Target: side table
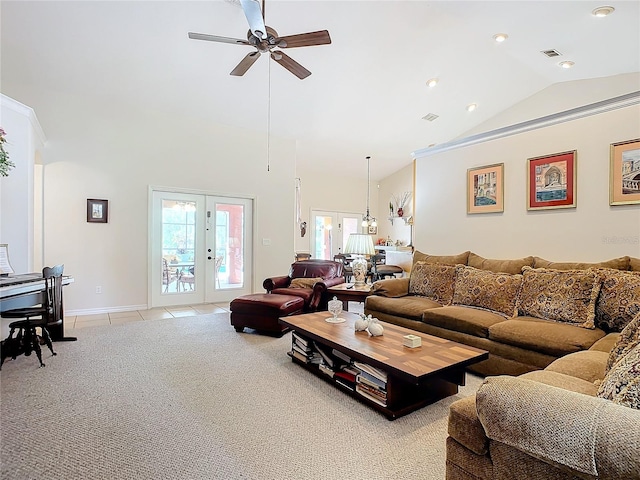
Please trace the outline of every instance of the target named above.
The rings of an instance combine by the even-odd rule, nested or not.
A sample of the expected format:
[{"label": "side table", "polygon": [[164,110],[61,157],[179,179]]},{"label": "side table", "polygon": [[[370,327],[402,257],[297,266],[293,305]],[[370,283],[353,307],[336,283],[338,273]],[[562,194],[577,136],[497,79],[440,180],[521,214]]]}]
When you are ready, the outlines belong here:
[{"label": "side table", "polygon": [[343,303],[343,310],[348,312],[348,301],[360,302],[364,302],[367,296],[370,295],[372,286],[369,283],[362,286],[356,286],[352,283],[343,283],[327,288],[327,292],[329,299],[332,299],[334,296]]}]

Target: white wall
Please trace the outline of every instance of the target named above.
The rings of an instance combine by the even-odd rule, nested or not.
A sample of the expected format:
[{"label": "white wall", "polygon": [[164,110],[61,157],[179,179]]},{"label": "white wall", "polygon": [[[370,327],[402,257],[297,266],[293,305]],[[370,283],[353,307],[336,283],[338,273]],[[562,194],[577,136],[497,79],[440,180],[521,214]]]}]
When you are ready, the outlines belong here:
[{"label": "white wall", "polygon": [[[381,214],[378,223],[379,226],[377,238],[387,239],[389,236],[394,243],[399,240],[405,245],[411,244],[411,227],[406,224],[404,220],[395,218],[393,224],[388,220],[389,216],[389,203],[393,195],[399,196],[404,192],[412,192],[408,204],[403,210],[404,219],[410,217],[414,212],[414,165],[413,163],[403,168],[386,178],[378,182],[378,210]],[[394,216],[396,207],[394,201]]]},{"label": "white wall", "polygon": [[[609,148],[612,143],[640,137],[640,107],[633,106],[476,145],[435,154],[417,161],[416,178],[417,187],[414,244],[419,251],[437,254],[454,254],[468,250],[489,258],[513,258],[536,254],[550,260],[583,261],[600,261],[624,255],[640,257],[640,205],[609,206]],[[562,152],[577,149],[577,208],[535,211],[526,211],[527,158]],[[466,181],[468,168],[496,163],[505,163],[504,193],[505,205],[503,213],[466,215]]]},{"label": "white wall", "polygon": [[[44,260],[46,264],[65,263],[65,272],[75,276],[75,283],[65,291],[65,304],[68,314],[84,310],[140,308],[147,304],[147,269],[148,265],[147,198],[149,184],[196,189],[218,194],[256,197],[254,268],[254,291],[261,291],[264,277],[282,272],[290,262],[293,245],[294,211],[293,207],[295,142],[271,138],[270,172],[267,172],[266,138],[249,131],[208,124],[193,118],[181,118],[159,111],[137,110],[129,106],[100,100],[99,96],[89,99],[35,89],[23,91],[47,132],[48,140],[44,153]],[[86,198],[109,199],[109,224],[96,224],[86,222]],[[262,246],[261,238],[271,238],[271,246]],[[95,285],[102,285],[102,294],[95,294]]]},{"label": "white wall", "polygon": [[0,178],[0,243],[8,243],[11,265],[17,273],[31,272],[40,267],[39,261],[34,263],[34,202],[34,166],[38,150],[43,147],[44,137],[33,109],[2,94],[0,101],[0,123],[6,134],[5,149],[15,166],[9,172],[9,176]]}]

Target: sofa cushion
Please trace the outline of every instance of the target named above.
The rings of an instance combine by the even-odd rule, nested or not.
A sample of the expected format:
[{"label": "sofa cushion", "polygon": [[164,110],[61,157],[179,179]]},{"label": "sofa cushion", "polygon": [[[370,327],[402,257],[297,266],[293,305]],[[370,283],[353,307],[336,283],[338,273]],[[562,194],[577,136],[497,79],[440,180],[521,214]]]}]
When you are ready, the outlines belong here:
[{"label": "sofa cushion", "polygon": [[456,267],[454,266],[439,264],[432,264],[421,261],[414,263],[411,273],[409,285],[409,294],[423,296],[444,305],[450,304],[453,297],[454,285],[456,274]]},{"label": "sofa cushion", "polygon": [[610,352],[606,366],[605,374],[609,372],[609,371],[617,361],[623,357],[632,349],[640,343],[640,312],[622,331]]},{"label": "sofa cushion", "polygon": [[640,272],[633,272],[610,269],[600,269],[601,288],[596,305],[596,315],[595,322],[598,327],[608,331],[622,331],[627,324],[640,312]]},{"label": "sofa cushion", "polygon": [[470,252],[468,251],[462,253],[457,255],[432,255],[426,254],[416,250],[413,255],[413,265],[415,265],[418,261],[422,261],[428,263],[437,263],[447,265],[453,265],[462,264],[466,266]]},{"label": "sofa cushion", "polygon": [[291,288],[312,288],[318,282],[323,280],[320,276],[315,278],[293,278],[289,286]]},{"label": "sofa cushion", "polygon": [[620,336],[620,332],[611,332],[606,335],[602,338],[595,342],[590,348],[590,350],[599,351],[604,352],[608,354],[612,349]]},{"label": "sofa cushion", "polygon": [[496,313],[484,310],[462,306],[445,306],[441,308],[425,310],[422,321],[427,324],[454,331],[469,334],[477,337],[488,338],[489,328],[497,323],[505,321],[504,317]]},{"label": "sofa cushion", "polygon": [[500,273],[519,274],[524,266],[533,266],[534,257],[530,256],[519,259],[515,259],[501,260],[484,258],[472,252],[470,252],[467,265],[479,269]]},{"label": "sofa cushion", "polygon": [[518,314],[524,316],[530,316],[543,319],[567,323],[589,329],[595,328],[595,307],[600,288],[600,279],[598,273],[594,270],[569,270],[565,271],[548,269],[536,269],[524,266],[523,271],[523,282],[518,301]]},{"label": "sofa cushion", "polygon": [[573,353],[559,358],[546,367],[545,371],[560,373],[584,380],[592,384],[597,380],[602,380],[605,375],[605,371],[609,354],[608,352],[592,350],[586,350]]},{"label": "sofa cushion", "polygon": [[629,270],[634,271],[640,271],[640,258],[630,257],[629,258]]},{"label": "sofa cushion", "polygon": [[408,276],[403,278],[392,278],[374,282],[371,290],[373,295],[378,295],[388,297],[402,297],[407,295],[408,293],[410,279]]},{"label": "sofa cushion", "polygon": [[605,332],[600,329],[591,329],[579,328],[570,324],[543,320],[530,317],[518,317],[489,326],[488,338],[494,341],[558,357],[582,350],[588,350],[596,341],[604,336]]},{"label": "sofa cushion", "polygon": [[554,262],[546,260],[536,256],[534,259],[534,268],[546,268],[560,270],[583,270],[591,268],[609,268],[621,270],[628,270],[629,267],[630,257],[626,256],[612,259],[607,261],[593,263],[581,262]]},{"label": "sofa cushion", "polygon": [[448,435],[464,446],[478,455],[487,455],[489,448],[488,439],[480,422],[477,415],[475,395],[472,395],[461,399],[451,404],[449,412],[448,427]]},{"label": "sofa cushion", "polygon": [[591,396],[595,396],[597,392],[597,388],[594,383],[586,380],[563,373],[548,370],[548,366],[547,369],[529,372],[522,375],[520,377],[528,380],[532,380],[543,384]]},{"label": "sofa cushion", "polygon": [[271,294],[295,296],[302,298],[306,305],[310,301],[313,294],[313,289],[309,288],[276,288],[271,291]]},{"label": "sofa cushion", "polygon": [[408,295],[400,298],[393,298],[371,295],[366,298],[365,308],[368,310],[385,313],[390,315],[403,317],[415,320],[422,320],[423,313],[428,309],[437,308],[441,308],[441,304],[424,297]]},{"label": "sofa cushion", "polygon": [[599,387],[597,393],[598,397],[610,400],[621,405],[636,409],[640,409],[640,344],[638,344],[615,363],[604,378]]},{"label": "sofa cushion", "polygon": [[498,313],[507,318],[517,315],[516,303],[522,282],[522,275],[513,275],[482,270],[468,266],[456,265],[455,285],[452,304],[457,305],[464,305],[484,309]]}]

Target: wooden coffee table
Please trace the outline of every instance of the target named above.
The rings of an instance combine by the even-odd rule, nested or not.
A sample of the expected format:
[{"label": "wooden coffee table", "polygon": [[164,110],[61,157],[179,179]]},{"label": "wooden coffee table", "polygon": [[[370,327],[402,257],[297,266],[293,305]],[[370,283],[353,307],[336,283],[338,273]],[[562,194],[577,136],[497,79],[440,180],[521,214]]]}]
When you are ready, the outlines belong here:
[{"label": "wooden coffee table", "polygon": [[360,302],[364,302],[367,296],[370,295],[372,286],[371,284],[366,284],[362,286],[356,286],[352,283],[343,283],[327,288],[327,295],[330,300],[335,296],[337,299],[342,301],[344,311],[348,311],[348,301]]},{"label": "wooden coffee table", "polygon": [[[488,358],[486,351],[383,322],[384,335],[372,338],[366,331],[355,332],[354,323],[360,316],[345,311],[339,316],[347,321],[340,323],[329,323],[325,321],[332,316],[327,312],[312,313],[280,318],[279,322],[293,329],[292,342],[296,336],[309,340],[309,345],[330,353],[335,349],[340,355],[373,367],[386,373],[385,398],[383,402],[371,400],[359,392],[358,388],[352,389],[339,382],[337,376],[326,375],[326,368],[315,363],[309,363],[291,354],[292,360],[309,371],[337,386],[344,391],[382,413],[391,420],[407,414],[434,402],[458,392],[458,386],[465,385],[465,367]],[[409,334],[420,336],[422,343],[420,347],[410,348],[403,345],[403,337]]]}]

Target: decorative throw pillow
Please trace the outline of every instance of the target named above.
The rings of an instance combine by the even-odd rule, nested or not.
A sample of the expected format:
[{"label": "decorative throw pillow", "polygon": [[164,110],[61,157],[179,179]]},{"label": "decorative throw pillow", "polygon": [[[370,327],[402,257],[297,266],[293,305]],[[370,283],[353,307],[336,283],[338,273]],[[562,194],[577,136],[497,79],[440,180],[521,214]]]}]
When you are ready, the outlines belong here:
[{"label": "decorative throw pillow", "polygon": [[413,265],[409,282],[409,294],[423,296],[435,301],[444,305],[450,304],[453,296],[454,285],[456,272],[456,266],[429,263],[420,261]]},{"label": "decorative throw pillow", "polygon": [[527,316],[565,323],[594,330],[595,307],[600,288],[600,275],[594,270],[566,270],[536,269],[524,266],[523,271],[523,283],[517,303],[519,315]]},{"label": "decorative throw pillow", "polygon": [[599,387],[597,393],[598,397],[613,401],[614,403],[636,409],[640,409],[640,345],[637,345],[613,365],[613,368],[607,373]]},{"label": "decorative throw pillow", "polygon": [[622,331],[611,351],[608,360],[605,373],[609,371],[614,364],[628,353],[632,349],[638,345],[640,345],[640,312],[630,321]]},{"label": "decorative throw pillow", "polygon": [[595,322],[598,327],[610,331],[621,332],[640,310],[640,272],[631,272],[608,269],[599,270],[602,285],[596,305],[596,317]]},{"label": "decorative throw pillow", "polygon": [[452,304],[464,305],[491,311],[508,318],[516,316],[517,312],[516,305],[519,291],[521,287],[523,276],[519,274],[512,275],[504,273],[497,273],[461,265],[457,265],[456,270],[455,285]]},{"label": "decorative throw pillow", "polygon": [[292,288],[312,288],[318,282],[323,281],[322,277],[318,277],[316,278],[295,278],[291,280],[289,287]]}]

